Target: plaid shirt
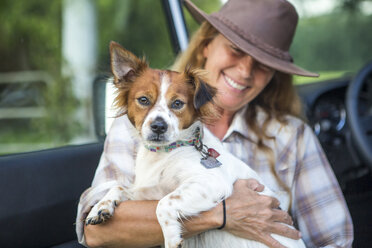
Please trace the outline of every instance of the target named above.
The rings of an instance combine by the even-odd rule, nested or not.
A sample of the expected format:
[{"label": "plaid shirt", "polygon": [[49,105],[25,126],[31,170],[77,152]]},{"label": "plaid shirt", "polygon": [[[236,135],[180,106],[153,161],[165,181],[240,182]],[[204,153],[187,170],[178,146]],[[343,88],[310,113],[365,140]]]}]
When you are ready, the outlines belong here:
[{"label": "plaid shirt", "polygon": [[[271,121],[268,127],[268,135],[276,138],[265,142],[273,151],[276,160],[275,169],[281,180],[291,189],[292,197],[291,215],[297,228],[301,231],[303,239],[307,247],[351,247],[353,236],[353,227],[351,218],[340,188],[321,147],[311,128],[297,118],[287,117],[288,125],[283,125],[276,121]],[[118,118],[114,121],[106,139],[104,150],[91,187],[86,190],[81,196],[78,211],[76,229],[79,241],[84,244],[83,227],[83,221],[93,205],[98,202],[112,185],[118,182],[127,187],[134,180],[134,162],[138,140],[136,132],[126,116]],[[254,134],[244,122],[243,110],[236,114],[231,125],[222,141],[225,148],[249,165],[259,174],[267,186],[277,193],[282,203],[289,204],[289,196],[279,185],[270,170],[270,166],[266,155],[257,149],[256,145],[252,143],[256,138]],[[258,120],[262,122],[265,116],[264,112],[259,112]]]}]

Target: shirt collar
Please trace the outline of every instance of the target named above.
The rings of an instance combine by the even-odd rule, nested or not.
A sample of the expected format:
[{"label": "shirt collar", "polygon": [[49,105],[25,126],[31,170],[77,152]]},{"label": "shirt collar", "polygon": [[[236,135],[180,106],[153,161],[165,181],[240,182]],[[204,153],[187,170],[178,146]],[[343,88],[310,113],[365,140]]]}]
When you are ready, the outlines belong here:
[{"label": "shirt collar", "polygon": [[[226,141],[234,132],[239,134],[246,138],[247,139],[256,140],[257,138],[258,137],[254,134],[256,133],[251,132],[246,120],[245,114],[249,106],[249,104],[248,104],[244,106],[244,107],[237,111],[233,118],[233,120],[231,124],[222,141]],[[267,116],[265,112],[259,107],[257,107],[256,106],[257,114],[256,118],[259,124],[262,125]]]},{"label": "shirt collar", "polygon": [[240,134],[246,138],[249,138],[249,129],[247,124],[245,120],[245,113],[248,107],[248,104],[236,112],[234,116],[231,124],[224,137],[222,141],[225,141],[235,132]]}]

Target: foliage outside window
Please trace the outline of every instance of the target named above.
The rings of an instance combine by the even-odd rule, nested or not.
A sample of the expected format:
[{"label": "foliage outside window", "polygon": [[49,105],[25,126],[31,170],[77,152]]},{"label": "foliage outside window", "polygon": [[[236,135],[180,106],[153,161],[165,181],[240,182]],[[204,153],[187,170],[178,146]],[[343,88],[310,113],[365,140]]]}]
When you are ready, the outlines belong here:
[{"label": "foliage outside window", "polygon": [[[295,82],[300,83],[315,82],[353,75],[371,60],[372,34],[369,29],[372,25],[372,1],[350,0],[333,1],[333,0],[322,1],[298,0],[291,0],[297,6],[301,16],[294,40],[290,51],[294,58],[296,63],[308,69],[319,73],[320,77],[315,79],[299,77],[295,77]],[[312,3],[312,12],[306,13],[306,4]],[[327,10],[322,12],[327,2],[329,7]]]},{"label": "foliage outside window", "polygon": [[[64,17],[63,13],[65,4],[72,0],[56,0],[52,1],[34,0],[2,0],[0,4],[0,58],[0,123],[0,155],[21,152],[36,150],[95,141],[95,135],[87,131],[88,127],[80,123],[78,108],[84,104],[74,95],[74,82],[69,75],[62,73],[65,62],[62,54]],[[164,14],[160,1],[146,0],[77,0],[76,1],[87,2],[93,6],[97,36],[97,63],[93,78],[102,74],[109,75],[109,42],[113,40],[118,42],[139,56],[145,56],[150,62],[151,66],[165,68],[171,64],[174,58]],[[21,74],[26,76],[25,80],[17,81]],[[29,72],[38,79],[31,81]]]}]

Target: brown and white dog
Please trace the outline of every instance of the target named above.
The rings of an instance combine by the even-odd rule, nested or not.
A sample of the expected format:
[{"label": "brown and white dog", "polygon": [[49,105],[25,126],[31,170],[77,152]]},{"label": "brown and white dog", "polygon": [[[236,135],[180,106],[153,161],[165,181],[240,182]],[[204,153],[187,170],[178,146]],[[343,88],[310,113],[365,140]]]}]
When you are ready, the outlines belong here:
[{"label": "brown and white dog", "polygon": [[[234,182],[239,178],[254,178],[263,183],[256,173],[248,166],[223,148],[219,140],[210,133],[207,129],[203,129],[202,122],[209,121],[216,116],[216,112],[211,101],[216,90],[207,84],[200,70],[187,69],[182,73],[165,70],[150,69],[145,62],[123,48],[117,43],[111,42],[110,46],[112,71],[114,75],[114,81],[118,91],[116,102],[118,107],[127,114],[130,121],[137,130],[142,143],[138,149],[135,166],[135,183],[128,189],[124,189],[122,185],[111,188],[104,198],[93,207],[86,220],[86,224],[98,224],[113,216],[115,206],[122,201],[127,199],[138,200],[160,200],[157,206],[156,214],[162,229],[166,248],[187,247],[237,247],[267,247],[255,241],[239,238],[221,230],[212,230],[185,240],[182,239],[182,227],[179,221],[183,218],[197,215],[201,212],[212,208],[231,195]],[[271,235],[286,247],[305,247],[302,240],[293,240],[277,235]],[[266,187],[262,194],[276,196]]]}]

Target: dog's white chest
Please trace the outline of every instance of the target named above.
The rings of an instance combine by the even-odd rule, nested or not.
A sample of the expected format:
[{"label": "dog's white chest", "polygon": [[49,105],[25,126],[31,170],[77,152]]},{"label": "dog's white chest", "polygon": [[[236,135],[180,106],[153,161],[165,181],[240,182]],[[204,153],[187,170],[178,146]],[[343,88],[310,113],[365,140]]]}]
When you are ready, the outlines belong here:
[{"label": "dog's white chest", "polygon": [[182,182],[196,173],[198,169],[201,169],[202,165],[194,162],[200,160],[201,156],[193,147],[182,147],[170,152],[152,152],[143,147],[141,147],[137,153],[135,173],[136,176],[133,188],[132,188],[135,199],[159,200],[167,194],[173,191]]}]

